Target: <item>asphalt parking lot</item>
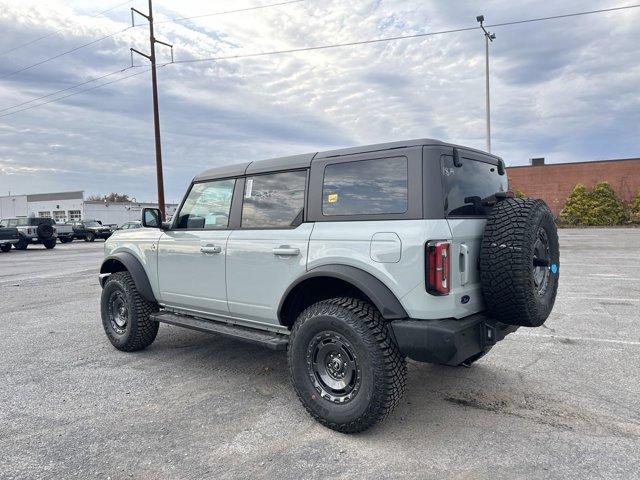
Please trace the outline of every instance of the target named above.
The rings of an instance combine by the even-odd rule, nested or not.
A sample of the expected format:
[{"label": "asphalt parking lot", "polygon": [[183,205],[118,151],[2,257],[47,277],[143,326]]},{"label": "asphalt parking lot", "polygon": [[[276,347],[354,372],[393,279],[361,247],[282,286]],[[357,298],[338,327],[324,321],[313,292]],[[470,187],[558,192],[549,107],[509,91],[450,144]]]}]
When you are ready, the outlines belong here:
[{"label": "asphalt parking lot", "polygon": [[640,229],[561,230],[561,287],[554,312],[543,328],[517,331],[471,368],[453,368],[410,362],[406,397],[387,421],[362,434],[349,436],[330,431],[313,421],[300,405],[288,381],[285,355],[217,336],[162,325],[156,342],[145,351],[127,355],[114,349],[105,338],[100,321],[97,275],[103,243],[74,242],[48,251],[39,246],[0,255],[0,477],[5,478],[377,478],[640,478]]}]

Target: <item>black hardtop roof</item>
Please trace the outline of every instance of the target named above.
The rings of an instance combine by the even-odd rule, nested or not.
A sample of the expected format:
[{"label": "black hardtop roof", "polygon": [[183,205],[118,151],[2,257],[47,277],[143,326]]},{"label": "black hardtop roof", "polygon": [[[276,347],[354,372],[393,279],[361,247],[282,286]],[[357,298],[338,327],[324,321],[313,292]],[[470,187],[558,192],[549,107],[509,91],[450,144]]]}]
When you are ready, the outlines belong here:
[{"label": "black hardtop roof", "polygon": [[419,146],[443,146],[456,147],[489,156],[499,160],[497,156],[472,148],[440,141],[433,139],[423,138],[417,139],[359,146],[290,156],[281,157],[264,160],[227,165],[211,168],[201,173],[194,178],[195,182],[221,178],[226,178],[239,176],[247,174],[255,174],[283,170],[288,170],[309,168],[312,161],[339,156]]}]

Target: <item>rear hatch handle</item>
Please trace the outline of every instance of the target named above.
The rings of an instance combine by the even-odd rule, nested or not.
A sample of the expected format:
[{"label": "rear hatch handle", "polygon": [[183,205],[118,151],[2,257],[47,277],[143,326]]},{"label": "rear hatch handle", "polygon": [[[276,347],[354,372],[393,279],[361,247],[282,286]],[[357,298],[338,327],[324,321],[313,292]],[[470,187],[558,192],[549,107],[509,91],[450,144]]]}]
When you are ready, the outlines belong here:
[{"label": "rear hatch handle", "polygon": [[460,274],[460,282],[462,286],[468,283],[469,261],[469,250],[467,244],[461,244],[460,247],[460,258],[459,256],[460,262],[459,266]]}]

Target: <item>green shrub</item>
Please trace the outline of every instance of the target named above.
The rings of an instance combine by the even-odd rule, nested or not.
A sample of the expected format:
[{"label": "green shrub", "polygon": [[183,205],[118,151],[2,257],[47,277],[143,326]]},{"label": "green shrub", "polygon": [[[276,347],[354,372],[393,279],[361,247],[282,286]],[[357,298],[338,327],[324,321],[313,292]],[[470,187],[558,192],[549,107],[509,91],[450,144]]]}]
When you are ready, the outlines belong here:
[{"label": "green shrub", "polygon": [[569,196],[568,196],[564,206],[560,213],[560,220],[570,225],[584,225],[583,221],[585,213],[589,208],[589,193],[584,185],[578,182],[575,186]]},{"label": "green shrub", "polygon": [[630,220],[635,223],[640,223],[640,188],[639,188],[634,199],[630,205]]},{"label": "green shrub", "polygon": [[612,187],[606,182],[598,182],[590,192],[586,188],[583,184],[577,184],[567,199],[565,205],[560,214],[561,220],[571,225],[609,226],[621,224],[624,219],[625,214],[623,206],[617,197]]}]

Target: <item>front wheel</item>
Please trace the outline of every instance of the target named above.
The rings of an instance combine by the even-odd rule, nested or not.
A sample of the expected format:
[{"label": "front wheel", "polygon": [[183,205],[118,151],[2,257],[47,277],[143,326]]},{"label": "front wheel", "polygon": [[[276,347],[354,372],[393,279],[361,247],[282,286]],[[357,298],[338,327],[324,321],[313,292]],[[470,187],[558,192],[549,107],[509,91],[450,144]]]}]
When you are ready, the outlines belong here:
[{"label": "front wheel", "polygon": [[46,249],[53,249],[55,246],[57,242],[56,238],[49,238],[51,239],[43,240],[42,242]]},{"label": "front wheel", "polygon": [[5,253],[10,251],[11,249],[12,244],[10,243],[3,243],[5,244],[0,245],[0,251],[5,252]]},{"label": "front wheel", "polygon": [[128,272],[117,272],[112,274],[106,279],[101,298],[101,312],[103,327],[107,336],[114,347],[120,350],[129,352],[141,350],[150,345],[155,340],[159,327],[159,323],[150,319],[150,314],[158,310],[157,304],[148,301],[140,295],[131,276]]},{"label": "front wheel", "polygon": [[94,242],[96,237],[94,233],[90,232],[88,234],[87,232],[86,241],[89,242]]},{"label": "front wheel", "polygon": [[353,433],[363,431],[382,420],[395,408],[404,392],[406,377],[406,361],[391,337],[388,328],[376,308],[366,302],[351,298],[336,298],[316,303],[309,307],[299,316],[292,330],[288,353],[289,366],[291,379],[298,396],[309,413],[318,421],[329,428],[345,433]]}]

